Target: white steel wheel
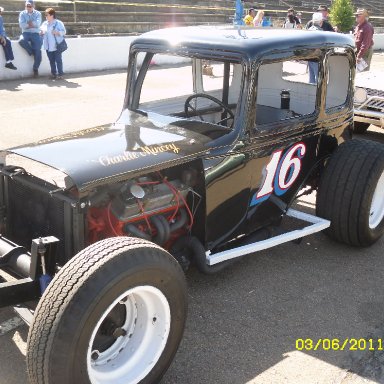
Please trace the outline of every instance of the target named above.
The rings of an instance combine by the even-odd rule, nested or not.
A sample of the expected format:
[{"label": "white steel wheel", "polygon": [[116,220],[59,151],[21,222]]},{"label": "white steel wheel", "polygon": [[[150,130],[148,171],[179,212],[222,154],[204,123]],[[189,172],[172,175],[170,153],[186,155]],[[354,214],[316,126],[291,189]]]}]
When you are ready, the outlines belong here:
[{"label": "white steel wheel", "polygon": [[169,335],[171,318],[169,305],[167,299],[159,289],[149,286],[141,286],[130,289],[115,300],[108,308],[98,322],[92,334],[87,354],[87,365],[89,377],[92,384],[132,384],[139,383],[153,368],[163,352]]},{"label": "white steel wheel", "polygon": [[167,251],[156,245],[145,240],[125,237],[117,237],[100,241],[88,247],[82,251],[61,268],[47,288],[36,309],[34,319],[29,330],[26,360],[30,384],[158,384],[171,363],[182,338],[187,312],[187,288],[184,274],[178,263]]},{"label": "white steel wheel", "polygon": [[369,222],[369,228],[374,229],[380,225],[384,217],[384,171],[380,177],[375,190],[372,200],[370,209]]}]

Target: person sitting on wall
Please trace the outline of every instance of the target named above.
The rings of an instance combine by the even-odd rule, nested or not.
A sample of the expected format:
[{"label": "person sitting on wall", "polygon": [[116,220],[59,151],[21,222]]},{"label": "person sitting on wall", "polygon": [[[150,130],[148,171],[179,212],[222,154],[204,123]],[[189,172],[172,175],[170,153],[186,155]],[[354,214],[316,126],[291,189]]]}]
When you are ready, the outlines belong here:
[{"label": "person sitting on wall", "polygon": [[255,15],[255,10],[254,8],[250,8],[248,11],[248,14],[244,17],[244,21],[245,25],[249,26],[253,26],[253,22]]},{"label": "person sitting on wall", "polygon": [[0,43],[2,46],[4,51],[6,64],[5,63],[5,68],[15,70],[17,69],[15,65],[13,63],[14,57],[11,43],[10,39],[6,36],[6,33],[4,27],[2,14],[5,8],[1,7],[0,8]]},{"label": "person sitting on wall", "polygon": [[264,16],[264,12],[263,10],[259,10],[254,18],[253,23],[254,26],[257,27],[262,26]]},{"label": "person sitting on wall", "polygon": [[33,72],[34,77],[38,77],[38,69],[40,65],[42,58],[41,48],[42,46],[42,39],[40,35],[40,28],[42,20],[40,12],[34,9],[34,0],[27,0],[25,3],[25,10],[19,13],[19,25],[22,31],[19,41],[20,46],[25,49],[30,56],[34,55]]}]

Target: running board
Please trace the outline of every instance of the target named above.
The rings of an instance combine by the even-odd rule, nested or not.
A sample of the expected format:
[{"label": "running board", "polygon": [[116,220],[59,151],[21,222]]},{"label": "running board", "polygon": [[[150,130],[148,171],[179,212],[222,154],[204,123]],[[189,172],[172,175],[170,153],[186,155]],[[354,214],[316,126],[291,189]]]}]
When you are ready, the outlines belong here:
[{"label": "running board", "polygon": [[207,265],[214,265],[221,262],[273,247],[323,230],[330,226],[330,221],[316,216],[298,211],[290,208],[285,215],[310,223],[311,224],[301,229],[294,230],[268,239],[249,244],[225,251],[212,254],[208,250],[206,254]]}]

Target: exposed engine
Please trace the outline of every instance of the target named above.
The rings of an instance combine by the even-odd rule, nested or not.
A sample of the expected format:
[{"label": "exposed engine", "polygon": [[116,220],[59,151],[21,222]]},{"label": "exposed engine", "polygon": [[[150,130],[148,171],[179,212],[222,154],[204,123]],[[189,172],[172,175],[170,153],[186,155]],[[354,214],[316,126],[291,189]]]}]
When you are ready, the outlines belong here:
[{"label": "exposed engine", "polygon": [[176,239],[187,232],[193,226],[193,213],[187,202],[188,193],[196,194],[192,189],[193,171],[183,171],[182,180],[177,179],[170,181],[159,174],[139,178],[97,191],[91,196],[87,219],[88,225],[88,242],[92,243],[104,238],[114,236],[132,236],[146,239],[154,242],[168,249]]}]

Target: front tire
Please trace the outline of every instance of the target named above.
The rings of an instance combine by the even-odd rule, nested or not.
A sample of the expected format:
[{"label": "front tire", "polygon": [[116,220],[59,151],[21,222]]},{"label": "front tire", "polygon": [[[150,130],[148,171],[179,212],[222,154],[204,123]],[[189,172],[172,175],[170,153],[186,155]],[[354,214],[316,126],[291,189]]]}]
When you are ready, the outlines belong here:
[{"label": "front tire", "polygon": [[326,231],[334,240],[355,246],[369,246],[378,240],[384,233],[384,146],[376,142],[361,140],[350,140],[340,146],[329,160],[322,174],[317,195],[317,201],[316,205],[317,215],[331,221],[331,226]]},{"label": "front tire", "polygon": [[183,272],[175,259],[160,247],[145,240],[121,237],[103,240],[90,246],[69,261],[54,278],[39,302],[28,336],[27,359],[28,376],[32,384],[75,384],[154,383],[159,381],[172,361],[182,337],[185,323],[187,308],[186,284]]}]

